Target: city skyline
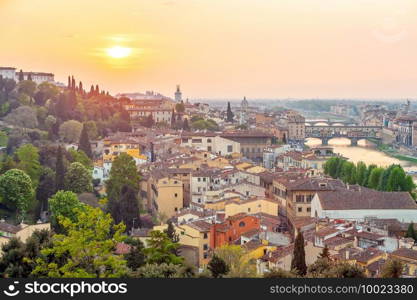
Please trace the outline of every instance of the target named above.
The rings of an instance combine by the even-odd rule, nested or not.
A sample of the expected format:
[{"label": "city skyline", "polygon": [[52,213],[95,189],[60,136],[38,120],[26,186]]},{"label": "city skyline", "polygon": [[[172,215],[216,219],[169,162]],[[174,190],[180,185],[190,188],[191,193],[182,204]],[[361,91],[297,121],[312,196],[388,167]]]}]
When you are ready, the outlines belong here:
[{"label": "city skyline", "polygon": [[7,0],[0,3],[0,22],[1,66],[9,66],[28,71],[53,72],[57,80],[65,83],[68,75],[73,75],[87,87],[96,83],[112,93],[154,90],[168,96],[173,96],[176,84],[181,84],[184,98],[240,99],[244,96],[253,99],[319,98],[398,99],[415,98],[417,75],[413,69],[417,47],[416,4],[408,0],[361,0],[351,4],[348,0],[310,2],[305,0],[291,1],[235,1],[202,1],[180,0],[172,1],[124,0],[108,3],[96,0],[84,1],[76,0],[66,3],[51,1]]}]

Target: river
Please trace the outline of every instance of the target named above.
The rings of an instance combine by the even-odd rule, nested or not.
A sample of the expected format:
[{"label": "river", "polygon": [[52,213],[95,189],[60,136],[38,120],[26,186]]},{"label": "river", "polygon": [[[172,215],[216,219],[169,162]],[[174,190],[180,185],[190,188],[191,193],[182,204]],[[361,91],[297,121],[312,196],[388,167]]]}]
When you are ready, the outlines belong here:
[{"label": "river", "polygon": [[[350,140],[343,138],[334,138],[329,141],[329,146],[333,147],[334,153],[338,153],[347,158],[351,161],[355,163],[362,161],[366,163],[367,165],[372,164],[385,167],[394,164],[398,164],[402,166],[406,172],[409,171],[417,171],[417,165],[407,161],[403,161],[389,156],[382,152],[377,150],[375,144],[365,140],[361,140],[358,142],[358,146],[350,146]],[[309,138],[305,144],[309,146],[314,146],[321,145],[321,139]]]}]

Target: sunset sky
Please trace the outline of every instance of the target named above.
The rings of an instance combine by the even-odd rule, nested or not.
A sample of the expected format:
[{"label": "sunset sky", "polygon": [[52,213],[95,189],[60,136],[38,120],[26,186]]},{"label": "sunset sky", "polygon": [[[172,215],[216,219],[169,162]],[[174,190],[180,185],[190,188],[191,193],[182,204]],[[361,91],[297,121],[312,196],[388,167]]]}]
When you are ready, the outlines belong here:
[{"label": "sunset sky", "polygon": [[197,98],[308,98],[408,98],[417,98],[417,1],[411,0],[198,0],[0,0],[0,66],[11,66],[28,71],[54,72],[58,81],[66,82],[67,74],[72,74],[86,86],[96,83],[113,93],[152,90],[173,96],[176,84],[181,84],[184,97]]}]

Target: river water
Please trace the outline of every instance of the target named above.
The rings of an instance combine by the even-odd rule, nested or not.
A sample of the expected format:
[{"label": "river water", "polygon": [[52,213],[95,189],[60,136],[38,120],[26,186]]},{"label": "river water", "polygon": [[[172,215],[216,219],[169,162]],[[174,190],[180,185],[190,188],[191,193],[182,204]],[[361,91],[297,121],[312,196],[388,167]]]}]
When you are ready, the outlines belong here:
[{"label": "river water", "polygon": [[[350,140],[343,138],[334,138],[329,141],[329,146],[333,147],[334,153],[338,153],[347,158],[351,161],[355,163],[362,161],[366,163],[367,165],[372,164],[385,167],[394,164],[398,164],[402,166],[406,172],[409,171],[417,171],[417,165],[407,161],[402,161],[395,158],[389,156],[384,153],[377,150],[375,144],[365,140],[361,140],[358,142],[358,146],[350,146]],[[306,143],[306,145],[311,146],[316,146],[321,145],[321,139],[309,138]]]}]

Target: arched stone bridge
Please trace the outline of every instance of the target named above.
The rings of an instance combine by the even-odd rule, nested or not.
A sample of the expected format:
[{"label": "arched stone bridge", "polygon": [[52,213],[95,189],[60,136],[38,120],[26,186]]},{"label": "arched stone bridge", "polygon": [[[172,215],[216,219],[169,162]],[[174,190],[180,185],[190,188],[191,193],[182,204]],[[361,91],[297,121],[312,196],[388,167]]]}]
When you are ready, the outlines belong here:
[{"label": "arched stone bridge", "polygon": [[380,126],[321,126],[309,126],[305,125],[305,134],[306,138],[317,138],[322,140],[322,145],[327,145],[329,140],[333,138],[347,138],[351,140],[351,145],[357,145],[358,141],[362,139],[371,139],[374,141],[380,141],[381,137],[382,127]]}]

